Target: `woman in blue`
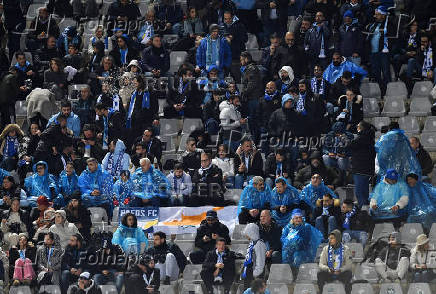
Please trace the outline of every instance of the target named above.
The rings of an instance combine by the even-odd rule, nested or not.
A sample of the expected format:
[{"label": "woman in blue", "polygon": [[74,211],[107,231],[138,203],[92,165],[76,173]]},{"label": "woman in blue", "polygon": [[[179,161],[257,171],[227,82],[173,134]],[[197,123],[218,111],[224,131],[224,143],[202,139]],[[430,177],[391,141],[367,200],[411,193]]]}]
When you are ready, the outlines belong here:
[{"label": "woman in blue", "polygon": [[271,189],[269,185],[265,185],[263,178],[259,176],[255,176],[244,189],[242,193],[240,198],[237,212],[240,224],[245,224],[258,221],[261,211],[270,207],[271,197]]},{"label": "woman in blue", "polygon": [[281,239],[282,245],[282,262],[290,265],[293,270],[298,269],[301,264],[314,262],[317,249],[323,238],[322,233],[314,227],[304,221],[301,209],[294,209],[292,212],[292,219],[283,230]]},{"label": "woman in blue", "polygon": [[332,195],[332,197],[336,199],[338,198],[336,194],[328,187],[325,185],[320,175],[318,174],[314,174],[311,178],[311,183],[305,186],[301,192],[300,196],[302,200],[303,200],[310,205],[313,211],[316,207],[316,202],[318,199],[322,199],[324,195],[328,194]]},{"label": "woman in blue", "polygon": [[137,220],[136,216],[131,213],[126,213],[122,218],[121,223],[114,234],[112,240],[112,245],[120,245],[126,255],[132,254],[137,255],[144,252],[148,245],[148,240],[143,232],[142,228],[138,227]]},{"label": "woman in blue", "polygon": [[114,205],[122,207],[130,206],[135,207],[135,198],[133,194],[134,188],[133,182],[130,178],[130,172],[127,170],[123,170],[121,173],[119,178],[114,185],[113,192]]},{"label": "woman in blue", "polygon": [[24,187],[27,193],[27,199],[29,203],[29,206],[34,207],[36,206],[36,202],[39,196],[46,196],[50,200],[55,199],[58,194],[58,186],[56,180],[54,176],[48,173],[48,167],[46,161],[38,161],[33,167],[33,175],[25,179]]},{"label": "woman in blue", "polygon": [[78,176],[77,176],[72,162],[67,162],[65,170],[61,172],[58,183],[59,189],[59,193],[58,197],[54,201],[54,205],[57,207],[62,207],[66,206],[69,201],[71,196],[75,191],[80,190],[78,183]]},{"label": "woman in blue", "polygon": [[412,223],[422,223],[425,229],[430,230],[432,224],[436,218],[436,188],[429,184],[424,182],[420,181],[416,174],[410,173],[412,174],[407,175],[406,179],[409,191],[409,214],[407,222]]},{"label": "woman in blue", "polygon": [[309,206],[300,198],[299,191],[288,183],[285,178],[281,177],[275,180],[275,187],[272,192],[271,200],[271,204],[272,216],[276,222],[281,228],[288,224],[291,218],[291,211],[296,208],[299,208],[307,211],[308,212],[310,211]]}]

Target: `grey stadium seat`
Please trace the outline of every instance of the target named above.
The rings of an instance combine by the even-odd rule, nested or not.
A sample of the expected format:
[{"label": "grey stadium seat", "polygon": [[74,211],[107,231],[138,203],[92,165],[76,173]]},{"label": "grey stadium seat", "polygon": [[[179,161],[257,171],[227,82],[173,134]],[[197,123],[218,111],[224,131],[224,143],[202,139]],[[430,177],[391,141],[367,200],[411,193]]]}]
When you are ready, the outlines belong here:
[{"label": "grey stadium seat", "polygon": [[330,283],[324,285],[322,293],[325,294],[330,294],[332,293],[337,294],[346,294],[345,289],[343,284],[337,283]]},{"label": "grey stadium seat", "polygon": [[379,86],[378,83],[363,83],[360,87],[360,92],[364,99],[367,98],[373,98],[380,99],[381,97],[381,91]]},{"label": "grey stadium seat", "polygon": [[357,264],[357,265],[354,272],[354,280],[357,281],[365,280],[371,283],[375,283],[378,282],[379,278],[377,272],[376,272],[374,267],[371,267],[364,264]]},{"label": "grey stadium seat", "polygon": [[11,287],[9,291],[9,294],[30,294],[32,293],[30,287],[28,286],[20,286],[16,287]]},{"label": "grey stadium seat", "polygon": [[391,121],[389,117],[374,117],[372,120],[372,122],[375,127],[378,131],[380,131],[382,127],[386,126],[390,126],[389,125]]},{"label": "grey stadium seat", "polygon": [[159,293],[162,294],[177,294],[177,292],[174,285],[165,285],[161,284],[159,287]]},{"label": "grey stadium seat", "polygon": [[162,135],[161,134],[160,139],[162,143],[162,150],[167,153],[173,152],[172,153],[176,152],[176,148],[177,134],[172,134],[174,135]]},{"label": "grey stadium seat", "polygon": [[252,56],[253,61],[257,62],[256,63],[261,61],[262,57],[262,55],[263,51],[261,50],[257,50],[253,49],[248,51]]},{"label": "grey stadium seat", "polygon": [[421,140],[420,140],[422,144],[427,151],[436,151],[436,132],[432,132],[434,133],[422,133],[421,136]]},{"label": "grey stadium seat", "polygon": [[380,110],[378,102],[376,98],[370,98],[368,99],[364,99],[363,102],[363,107],[364,117],[367,118],[378,116],[380,112]]},{"label": "grey stadium seat", "polygon": [[180,130],[179,126],[179,122],[178,119],[161,119],[160,122],[160,134],[163,135],[173,135],[177,134]]},{"label": "grey stadium seat", "polygon": [[100,285],[99,287],[101,290],[102,294],[117,294],[118,292],[115,285]]},{"label": "grey stadium seat", "polygon": [[287,285],[285,284],[269,284],[267,287],[271,294],[278,294],[289,293],[289,290]]},{"label": "grey stadium seat", "polygon": [[424,129],[423,127],[422,133],[435,132],[436,132],[436,116],[428,116],[424,124]]},{"label": "grey stadium seat", "polygon": [[245,230],[246,225],[236,224],[234,229],[233,232],[232,236],[232,240],[240,240],[247,239],[242,235],[244,228]]},{"label": "grey stadium seat", "polygon": [[293,293],[299,293],[312,294],[316,294],[317,292],[314,284],[295,284],[294,291]]},{"label": "grey stadium seat", "polygon": [[170,67],[169,71],[172,73],[177,72],[181,64],[185,61],[187,54],[187,52],[185,51],[172,51],[170,54]]},{"label": "grey stadium seat", "polygon": [[99,223],[103,221],[108,222],[108,217],[106,211],[101,207],[90,207],[88,208],[91,213],[91,220],[93,224],[95,223]]},{"label": "grey stadium seat", "polygon": [[398,283],[385,283],[380,285],[380,294],[402,294],[403,292],[400,284]]},{"label": "grey stadium seat", "polygon": [[202,265],[200,264],[187,264],[183,272],[183,280],[186,281],[201,281],[200,273],[202,268]]},{"label": "grey stadium seat", "polygon": [[248,248],[247,244],[234,244],[232,243],[230,247],[232,248],[230,249],[236,253],[243,254],[241,255],[245,256],[247,252],[247,246]]},{"label": "grey stadium seat", "polygon": [[183,285],[180,294],[203,294],[204,292],[201,284],[189,284],[183,283]]},{"label": "grey stadium seat", "polygon": [[394,227],[392,223],[378,223],[380,224],[375,224],[375,225],[372,236],[372,241],[376,241],[378,238],[383,237],[388,237],[389,235],[390,234],[395,231]]},{"label": "grey stadium seat", "polygon": [[178,148],[178,152],[182,152],[186,150],[186,145],[188,137],[189,139],[189,134],[183,134],[180,140],[179,146]]},{"label": "grey stadium seat", "polygon": [[428,98],[418,98],[412,100],[410,106],[410,110],[409,115],[420,116],[427,116],[431,114],[431,108],[432,106]]},{"label": "grey stadium seat", "polygon": [[419,133],[420,129],[419,123],[416,117],[412,116],[408,115],[410,116],[406,116],[399,118],[398,122],[401,129],[408,133]]},{"label": "grey stadium seat", "polygon": [[317,263],[304,263],[306,264],[301,264],[299,270],[298,275],[296,281],[298,283],[310,282],[314,283],[317,279],[317,275],[319,270],[319,267]]},{"label": "grey stadium seat", "polygon": [[423,231],[422,224],[418,223],[406,223],[400,228],[401,238],[401,242],[407,244],[415,244],[416,242],[416,238],[418,235],[423,234]]},{"label": "grey stadium seat", "polygon": [[267,283],[270,284],[291,284],[293,281],[293,275],[290,267],[289,264],[272,264],[270,270],[270,272]]},{"label": "grey stadium seat", "polygon": [[179,247],[186,257],[188,257],[191,251],[192,252],[194,248],[194,242],[193,240],[189,242],[185,241],[177,241],[177,239],[175,243],[179,246]]},{"label": "grey stadium seat", "polygon": [[430,81],[419,81],[415,83],[413,89],[411,96],[411,98],[421,97],[428,98],[433,88],[433,83]]},{"label": "grey stadium seat", "polygon": [[185,118],[183,122],[182,133],[185,134],[189,134],[194,131],[197,130],[203,130],[204,128],[203,123],[201,119],[191,118]]},{"label": "grey stadium seat", "polygon": [[394,97],[389,97],[391,98],[386,99],[384,103],[384,106],[382,112],[381,112],[383,116],[394,117],[400,117],[404,116],[406,111],[404,101],[403,99]]},{"label": "grey stadium seat", "polygon": [[176,236],[176,240],[178,241],[181,240],[193,240],[191,241],[195,240],[196,234],[197,233],[186,233],[184,234],[179,234]]},{"label": "grey stadium seat", "polygon": [[411,283],[410,285],[409,283],[409,288],[407,294],[432,294],[429,284],[425,283]]},{"label": "grey stadium seat", "polygon": [[404,82],[398,81],[400,82],[391,82],[387,84],[387,88],[385,96],[390,97],[402,97],[407,98],[408,92],[406,86]]},{"label": "grey stadium seat", "polygon": [[352,255],[352,258],[353,262],[360,262],[363,260],[364,256],[363,247],[361,243],[346,243],[350,250]]},{"label": "grey stadium seat", "polygon": [[62,18],[60,19],[59,20],[58,25],[60,32],[63,32],[65,28],[69,27],[70,26],[77,26],[77,21],[72,18]]},{"label": "grey stadium seat", "polygon": [[16,101],[15,104],[15,113],[17,118],[27,118],[27,106],[26,101]]},{"label": "grey stadium seat", "polygon": [[434,240],[436,243],[436,223],[433,223],[430,230],[429,236],[428,236],[430,240]]},{"label": "grey stadium seat", "polygon": [[61,294],[61,291],[59,286],[57,285],[42,285],[41,287],[40,285],[39,293],[59,294]]},{"label": "grey stadium seat", "polygon": [[31,4],[28,9],[27,11],[26,18],[31,19],[32,19],[38,16],[39,14],[39,9],[46,6],[45,3],[39,3],[35,4]]},{"label": "grey stadium seat", "polygon": [[372,285],[368,283],[357,283],[352,285],[352,289],[351,294],[374,294],[374,290]]}]

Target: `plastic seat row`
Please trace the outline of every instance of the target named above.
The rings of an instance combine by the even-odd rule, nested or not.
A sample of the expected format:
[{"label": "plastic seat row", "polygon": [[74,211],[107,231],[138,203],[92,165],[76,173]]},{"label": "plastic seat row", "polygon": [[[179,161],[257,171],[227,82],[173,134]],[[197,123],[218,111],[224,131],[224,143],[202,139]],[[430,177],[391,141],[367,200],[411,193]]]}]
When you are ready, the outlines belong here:
[{"label": "plastic seat row", "polygon": [[[420,81],[415,83],[410,97],[411,99],[420,98],[428,98],[431,92],[433,85],[431,81]],[[396,97],[406,99],[408,95],[408,92],[406,86],[403,82],[392,82],[388,83],[385,97]],[[360,88],[360,92],[364,99],[369,98],[381,99],[381,91],[379,85],[376,83],[363,83]]]}]

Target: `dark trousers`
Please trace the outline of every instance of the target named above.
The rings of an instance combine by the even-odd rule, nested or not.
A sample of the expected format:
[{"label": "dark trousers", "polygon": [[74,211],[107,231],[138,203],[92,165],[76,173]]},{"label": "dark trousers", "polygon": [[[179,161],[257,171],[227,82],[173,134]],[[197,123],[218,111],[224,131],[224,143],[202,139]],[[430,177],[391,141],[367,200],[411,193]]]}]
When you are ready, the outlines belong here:
[{"label": "dark trousers", "polygon": [[384,95],[386,91],[387,83],[391,82],[390,68],[389,57],[389,53],[377,52],[379,53],[373,53],[370,55],[371,69],[371,74],[374,79],[379,83],[381,89],[382,95]]},{"label": "dark trousers", "polygon": [[342,272],[338,275],[335,275],[329,272],[324,271],[320,271],[317,275],[318,285],[321,293],[324,286],[324,284],[332,282],[336,280],[337,280],[343,283],[345,287],[346,293],[350,293],[351,291],[351,286],[352,272],[350,271],[346,271]]},{"label": "dark trousers", "polygon": [[193,264],[201,264],[204,262],[206,255],[207,252],[205,251],[200,248],[195,248],[189,255],[190,259]]},{"label": "dark trousers", "polygon": [[[215,276],[214,278],[213,272],[209,271],[201,271],[200,275],[203,281],[208,292],[208,293],[212,293],[213,291],[213,285],[217,283],[214,283]],[[223,282],[220,284],[224,286],[224,290],[227,292],[228,290],[229,292],[234,280],[230,279],[223,279]]]},{"label": "dark trousers", "polygon": [[242,209],[242,210],[238,217],[239,220],[239,224],[241,224],[256,223],[258,220],[259,222],[260,213],[256,216],[258,217],[252,217],[250,214],[248,209]]}]

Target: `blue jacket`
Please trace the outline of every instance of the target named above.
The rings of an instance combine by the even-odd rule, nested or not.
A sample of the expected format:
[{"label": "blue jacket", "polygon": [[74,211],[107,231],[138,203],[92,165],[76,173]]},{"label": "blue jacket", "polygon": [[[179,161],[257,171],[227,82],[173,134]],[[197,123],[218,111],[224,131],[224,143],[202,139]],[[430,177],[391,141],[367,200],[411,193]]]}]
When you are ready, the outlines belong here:
[{"label": "blue jacket", "polygon": [[132,180],[129,178],[126,183],[121,180],[122,179],[118,179],[114,185],[113,190],[113,195],[116,200],[118,200],[119,204],[120,207],[127,206],[129,206],[124,204],[124,202],[127,198],[130,204],[131,200],[135,197],[133,196],[134,186]]},{"label": "blue jacket", "polygon": [[[232,60],[232,53],[229,45],[226,39],[222,37],[219,37],[220,46],[219,59],[219,66],[218,64],[219,71],[223,71],[224,68],[230,68]],[[202,40],[198,48],[197,47],[196,60],[197,66],[202,69],[206,69],[206,61],[207,43],[207,39],[209,36]]]},{"label": "blue jacket", "polygon": [[[252,288],[249,288],[242,293],[244,294],[257,294],[255,293],[250,289]],[[270,294],[270,292],[267,288],[264,293],[265,294]]]},{"label": "blue jacket", "polygon": [[[81,173],[78,184],[82,193],[82,200],[85,201],[84,204],[86,206],[98,206],[101,204],[109,201],[110,197],[112,197],[113,179],[111,175],[105,171],[102,170],[100,164],[95,172],[90,172],[88,168]],[[90,195],[93,190],[100,190],[100,196],[94,196]]]},{"label": "blue jacket", "polygon": [[349,61],[345,60],[338,66],[334,66],[332,62],[326,69],[323,74],[323,78],[331,84],[335,84],[334,83],[338,78],[342,77],[343,72],[347,71],[351,72],[353,77],[358,73],[361,77],[362,80],[368,73],[364,69]]},{"label": "blue jacket", "polygon": [[161,198],[169,198],[171,190],[171,186],[168,180],[164,174],[160,171],[156,169],[151,165],[149,169],[145,174],[140,167],[138,168],[131,178],[134,184],[134,196],[139,198],[146,199],[151,199],[156,197]]},{"label": "blue jacket", "polygon": [[[67,119],[67,128],[71,130],[72,130],[74,137],[78,138],[80,136],[80,132],[81,128],[80,119],[77,115],[72,112],[71,112],[70,116]],[[57,118],[61,113],[59,112],[51,117],[48,122],[47,125],[47,127],[51,124],[57,120]]]},{"label": "blue jacket", "polygon": [[[39,161],[39,162],[33,165],[33,170],[34,174],[31,176],[26,178],[25,181],[24,186],[28,196],[27,200],[31,201],[36,203],[37,198],[42,195],[46,196],[51,201],[58,193],[58,186],[56,180],[54,176],[48,173],[48,167],[47,163],[43,161]],[[45,172],[43,176],[39,176],[36,170],[36,166],[42,163],[45,167]]]},{"label": "blue jacket", "polygon": [[114,177],[120,175],[121,171],[129,169],[130,160],[130,156],[126,152],[126,146],[121,140],[117,140],[114,152],[113,153],[109,152],[107,153],[102,162],[102,169],[108,172]]}]

